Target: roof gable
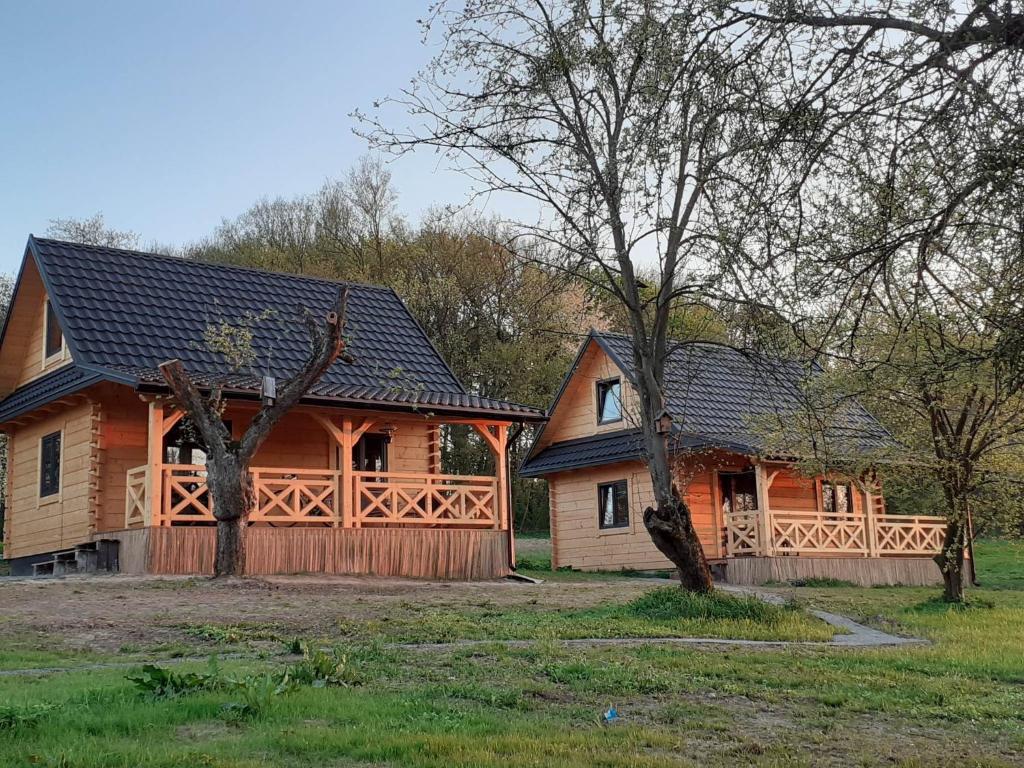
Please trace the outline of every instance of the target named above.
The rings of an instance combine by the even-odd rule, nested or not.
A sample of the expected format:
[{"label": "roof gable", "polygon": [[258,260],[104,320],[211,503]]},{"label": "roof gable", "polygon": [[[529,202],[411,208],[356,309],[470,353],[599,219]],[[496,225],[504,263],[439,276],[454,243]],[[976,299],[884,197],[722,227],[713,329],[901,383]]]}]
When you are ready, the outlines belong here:
[{"label": "roof gable", "polygon": [[[777,451],[779,446],[767,446],[765,433],[776,426],[782,429],[791,418],[805,410],[805,384],[813,373],[803,362],[772,358],[753,352],[713,343],[676,344],[670,351],[665,368],[666,406],[673,419],[674,427],[685,434],[700,436],[720,444],[748,446],[751,453]],[[892,444],[891,435],[858,403],[850,400],[845,407],[832,413],[833,421],[826,430],[847,450],[864,451]],[[631,380],[635,381],[631,340],[627,335],[597,334],[596,339]]]},{"label": "roof gable", "polygon": [[38,378],[71,362],[73,355],[69,344],[66,353],[53,361],[45,361],[43,355],[45,327],[45,303],[48,297],[48,291],[34,257],[27,252],[16,281],[0,337],[0,398],[33,379]]},{"label": "roof gable", "polygon": [[[306,311],[319,318],[329,311],[342,282],[192,261],[173,257],[30,237],[27,258],[35,260],[77,364],[117,380],[144,385],[163,385],[157,366],[168,359],[179,358],[199,384],[217,382],[240,389],[252,390],[265,372],[284,379],[298,371],[308,355],[309,341],[303,318]],[[309,397],[436,406],[451,409],[498,410],[531,418],[539,417],[537,410],[468,394],[393,289],[349,283],[346,332],[355,363],[336,362],[312,390]],[[254,370],[232,375],[220,355],[209,350],[202,339],[208,325],[222,321],[236,323],[247,316],[265,316],[253,326]]]},{"label": "roof gable", "polygon": [[[689,343],[674,346],[666,362],[665,383],[667,406],[679,446],[688,450],[716,447],[743,454],[784,453],[778,446],[767,446],[765,433],[774,424],[782,426],[802,409],[807,368],[800,362],[779,360],[717,344]],[[590,331],[549,412],[550,421],[533,443],[522,468],[530,475],[570,468],[622,460],[633,449],[633,458],[641,457],[641,443],[632,432],[599,438],[599,429],[590,430],[591,439],[579,434],[561,434],[559,414],[579,383],[580,377],[587,378],[586,361],[595,346],[608,356],[609,365],[624,375],[624,398],[636,384],[631,340],[629,336]],[[886,430],[858,403],[852,402],[833,414],[834,422],[827,430],[843,451],[861,452],[889,446],[894,442]],[[609,449],[609,458],[599,463],[594,457],[599,450]],[[618,428],[636,428],[636,424],[621,423]]]}]

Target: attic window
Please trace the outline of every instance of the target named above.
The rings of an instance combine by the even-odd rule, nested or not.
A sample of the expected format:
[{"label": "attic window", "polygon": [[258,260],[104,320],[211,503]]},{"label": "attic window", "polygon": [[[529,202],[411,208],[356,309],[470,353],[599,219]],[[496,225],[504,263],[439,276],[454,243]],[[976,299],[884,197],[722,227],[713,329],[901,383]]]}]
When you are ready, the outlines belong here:
[{"label": "attic window", "polygon": [[620,421],[622,417],[621,408],[621,388],[620,379],[616,378],[597,382],[597,401],[598,423],[602,424]]},{"label": "attic window", "polygon": [[45,358],[49,359],[60,354],[63,350],[63,334],[51,303],[48,299],[46,302],[45,323]]}]

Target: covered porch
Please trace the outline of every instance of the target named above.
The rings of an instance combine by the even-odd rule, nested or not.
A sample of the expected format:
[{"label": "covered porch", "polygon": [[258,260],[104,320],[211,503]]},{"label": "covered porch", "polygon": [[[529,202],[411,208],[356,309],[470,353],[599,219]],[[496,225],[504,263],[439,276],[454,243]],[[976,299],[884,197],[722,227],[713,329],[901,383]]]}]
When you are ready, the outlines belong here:
[{"label": "covered porch", "polygon": [[831,557],[852,558],[901,557],[931,558],[941,550],[947,521],[941,517],[894,515],[886,514],[883,497],[877,488],[847,481],[841,484],[848,496],[847,503],[826,508],[822,498],[829,498],[829,480],[815,479],[814,508],[789,508],[773,500],[773,483],[785,472],[782,468],[758,462],[753,471],[756,491],[753,495],[754,504],[722,504],[725,557]]},{"label": "covered porch", "polygon": [[[249,535],[247,572],[260,573],[312,571],[450,578],[487,578],[508,574],[513,561],[507,455],[510,422],[496,419],[380,411],[302,407],[287,415],[255,457],[251,470],[255,503],[248,516]],[[149,400],[146,439],[148,462],[125,469],[123,533],[122,544],[129,569],[149,573],[202,573],[212,569],[215,516],[206,478],[205,453],[181,433],[185,415],[170,400]],[[441,470],[442,424],[461,424],[491,450],[493,473],[477,475],[445,474]],[[236,437],[256,410],[251,403],[232,403],[223,416]]]},{"label": "covered porch", "polygon": [[[334,450],[325,452],[323,469],[288,464],[288,446],[273,453],[286,466],[265,466],[258,463],[250,469],[257,501],[248,518],[249,525],[349,528],[376,527],[457,527],[508,530],[507,450],[509,422],[455,418],[433,419],[386,413],[333,413],[329,410],[297,409],[296,415],[320,426]],[[156,400],[149,402],[148,436],[149,462],[126,470],[125,528],[214,524],[213,503],[206,484],[206,469],[203,463],[171,463],[167,457],[194,454],[169,443],[168,438],[183,419],[183,411]],[[454,475],[441,473],[441,423],[468,424],[490,448],[494,459],[494,475]],[[392,440],[402,431],[414,431],[421,442],[407,447],[404,465],[421,463],[427,472],[393,471]],[[281,423],[302,437],[303,431],[295,419]],[[236,407],[227,413],[233,425],[246,410]],[[297,443],[292,454],[308,458],[310,453]],[[304,433],[306,442],[321,436]]]}]

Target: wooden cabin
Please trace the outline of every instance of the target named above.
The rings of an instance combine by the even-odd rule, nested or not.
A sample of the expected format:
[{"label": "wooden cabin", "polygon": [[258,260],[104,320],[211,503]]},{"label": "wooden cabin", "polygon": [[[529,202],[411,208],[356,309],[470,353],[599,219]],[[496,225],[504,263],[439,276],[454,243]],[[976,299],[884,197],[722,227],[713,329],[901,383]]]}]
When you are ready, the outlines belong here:
[{"label": "wooden cabin", "polygon": [[[8,437],[9,460],[3,554],[15,574],[73,570],[103,543],[105,561],[128,573],[212,573],[215,530],[202,447],[156,370],[161,362],[178,357],[200,385],[222,387],[228,399],[224,422],[238,436],[257,410],[262,375],[285,378],[300,367],[309,351],[302,313],[325,314],[339,287],[330,281],[30,237],[0,344],[0,426]],[[448,579],[495,578],[514,568],[507,461],[511,426],[544,419],[535,408],[475,396],[464,388],[392,289],[350,285],[346,333],[355,363],[337,362],[269,437],[251,467],[258,502],[248,516],[247,571],[256,574],[311,572],[388,575]],[[494,472],[481,477],[444,474],[441,443],[445,424],[467,425],[492,450]],[[253,371],[233,372],[203,339],[208,327],[248,325],[252,331]]]},{"label": "wooden cabin", "polygon": [[[718,344],[676,345],[665,368],[675,477],[692,513],[704,550],[721,576],[734,584],[823,577],[838,578],[862,584],[929,584],[941,580],[932,558],[941,546],[945,524],[942,518],[887,515],[882,488],[858,478],[802,475],[793,464],[764,447],[770,424],[797,412],[802,366],[766,360]],[[520,471],[523,476],[545,477],[549,486],[553,566],[592,570],[659,570],[672,565],[655,547],[642,522],[643,509],[654,504],[650,477],[643,458],[630,338],[594,331],[583,344]],[[878,448],[892,438],[861,406],[853,404],[834,425],[846,445],[862,452]]]}]

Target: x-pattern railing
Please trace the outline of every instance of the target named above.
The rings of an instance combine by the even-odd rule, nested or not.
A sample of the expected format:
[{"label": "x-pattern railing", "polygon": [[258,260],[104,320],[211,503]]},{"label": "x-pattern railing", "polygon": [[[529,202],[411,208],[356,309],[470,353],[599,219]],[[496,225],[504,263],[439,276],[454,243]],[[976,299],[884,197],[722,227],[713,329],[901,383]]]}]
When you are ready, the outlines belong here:
[{"label": "x-pattern railing", "polygon": [[879,552],[885,554],[935,554],[942,548],[945,532],[946,522],[943,518],[932,517],[887,515],[877,518],[876,526],[877,546]]},{"label": "x-pattern railing", "polygon": [[771,528],[773,548],[778,552],[822,552],[852,554],[863,554],[868,552],[865,523],[863,518],[828,516],[819,513],[771,512]]},{"label": "x-pattern railing", "polygon": [[760,549],[760,539],[758,523],[758,515],[755,511],[726,514],[726,551],[728,555],[757,554]]},{"label": "x-pattern railing", "polygon": [[149,478],[148,465],[128,470],[126,476],[126,504],[125,527],[127,528],[150,525],[150,518],[148,500]]},{"label": "x-pattern railing", "polygon": [[497,481],[494,477],[406,473],[355,472],[354,477],[354,495],[355,499],[354,520],[356,526],[370,526],[397,523],[412,525],[453,525],[479,527],[497,527]]},{"label": "x-pattern railing", "polygon": [[[447,527],[499,527],[497,478],[492,477],[393,472],[387,473],[353,472],[296,468],[261,468],[252,469],[256,506],[247,519],[250,523],[267,525],[374,526],[389,524]],[[205,466],[166,464],[159,467],[161,481],[160,506],[151,519],[148,501],[150,478],[148,465],[129,469],[126,476],[126,527],[155,524],[176,525],[214,522],[212,497],[208,489]],[[346,521],[345,499],[352,508]],[[345,488],[347,475],[351,477],[347,492]]]}]

